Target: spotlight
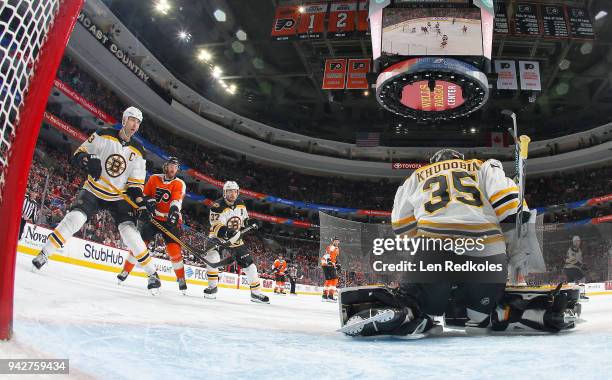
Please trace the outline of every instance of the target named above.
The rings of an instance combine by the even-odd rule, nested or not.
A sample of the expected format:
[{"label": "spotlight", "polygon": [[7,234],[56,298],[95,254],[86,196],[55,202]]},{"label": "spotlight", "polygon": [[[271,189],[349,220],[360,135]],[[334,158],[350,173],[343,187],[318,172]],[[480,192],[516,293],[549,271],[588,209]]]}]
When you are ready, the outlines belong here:
[{"label": "spotlight", "polygon": [[305,12],[305,8],[304,6],[300,6],[298,9],[299,13],[303,13]]},{"label": "spotlight", "polygon": [[161,14],[166,15],[171,8],[171,6],[168,2],[167,0],[160,0],[155,3],[154,8],[157,12]]},{"label": "spotlight", "polygon": [[189,43],[192,37],[191,33],[185,30],[180,30],[177,34],[177,38],[183,42],[187,43],[188,41]]},{"label": "spotlight", "polygon": [[218,78],[220,78],[223,72],[221,68],[219,66],[215,66],[213,69],[212,73],[213,77]]},{"label": "spotlight", "polygon": [[247,40],[247,36],[246,32],[240,29],[236,33],[236,37],[239,39],[237,40],[243,41]]},{"label": "spotlight", "polygon": [[367,97],[368,95],[369,97],[369,91],[367,90],[366,89],[363,93],[363,95]]},{"label": "spotlight", "polygon": [[204,49],[201,49],[198,53],[198,54],[197,58],[201,61],[202,61],[206,62],[211,60],[212,56],[212,54],[208,51]]},{"label": "spotlight", "polygon": [[602,10],[595,15],[595,20],[598,20],[603,18],[607,16],[608,13],[606,11]]},{"label": "spotlight", "polygon": [[225,22],[226,20],[226,13],[219,9],[217,9],[213,14],[215,18],[218,22]]}]

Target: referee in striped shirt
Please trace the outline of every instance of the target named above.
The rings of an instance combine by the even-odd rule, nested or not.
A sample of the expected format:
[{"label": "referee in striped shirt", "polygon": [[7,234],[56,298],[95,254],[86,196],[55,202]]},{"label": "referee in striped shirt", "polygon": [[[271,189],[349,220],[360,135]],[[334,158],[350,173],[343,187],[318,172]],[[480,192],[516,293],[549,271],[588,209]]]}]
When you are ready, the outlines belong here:
[{"label": "referee in striped shirt", "polygon": [[21,238],[26,222],[34,223],[37,215],[39,206],[37,201],[38,193],[32,190],[29,194],[26,194],[23,205],[22,215],[19,236]]}]

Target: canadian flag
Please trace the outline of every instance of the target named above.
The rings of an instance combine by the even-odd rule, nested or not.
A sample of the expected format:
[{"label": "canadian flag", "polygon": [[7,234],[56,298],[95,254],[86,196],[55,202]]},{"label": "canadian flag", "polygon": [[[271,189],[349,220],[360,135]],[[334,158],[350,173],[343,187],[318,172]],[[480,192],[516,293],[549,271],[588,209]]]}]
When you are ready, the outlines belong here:
[{"label": "canadian flag", "polygon": [[509,145],[508,142],[508,137],[507,133],[503,132],[490,132],[490,144],[488,144],[492,147],[506,147]]}]

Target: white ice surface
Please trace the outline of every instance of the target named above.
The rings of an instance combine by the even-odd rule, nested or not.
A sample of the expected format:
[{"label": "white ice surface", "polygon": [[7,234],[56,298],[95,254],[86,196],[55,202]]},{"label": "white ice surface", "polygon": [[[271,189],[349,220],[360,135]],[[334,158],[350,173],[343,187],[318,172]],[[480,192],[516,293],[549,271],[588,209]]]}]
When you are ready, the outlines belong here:
[{"label": "white ice surface", "polygon": [[560,378],[603,379],[612,377],[612,296],[594,296],[583,308],[584,321],[573,332],[560,335],[532,336],[502,336],[466,337],[459,333],[416,341],[385,339],[354,340],[333,332],[338,326],[337,304],[323,303],[315,296],[271,296],[271,305],[250,303],[248,292],[221,288],[217,300],[206,300],[201,297],[203,287],[191,285],[187,296],[180,295],[175,283],[163,282],[161,295],[154,297],[146,294],[144,278],[130,277],[123,286],[116,285],[114,274],[52,261],[41,273],[30,273],[31,256],[18,254],[16,278],[14,340],[0,344],[0,358],[70,358],[71,378],[136,379],[261,379],[265,378],[310,379],[332,378],[339,379],[371,378],[382,379],[556,379]]}]

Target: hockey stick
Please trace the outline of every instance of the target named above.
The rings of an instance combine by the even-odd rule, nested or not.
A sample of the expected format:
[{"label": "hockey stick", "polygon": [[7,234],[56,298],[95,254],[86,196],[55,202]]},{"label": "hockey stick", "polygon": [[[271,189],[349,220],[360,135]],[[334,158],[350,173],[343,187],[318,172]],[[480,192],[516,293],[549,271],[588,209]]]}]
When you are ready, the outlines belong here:
[{"label": "hockey stick", "polygon": [[[515,145],[515,150],[514,154],[515,162],[515,180],[519,189],[517,213],[515,222],[516,242],[517,247],[520,247],[520,240],[522,239],[523,225],[523,218],[522,216],[524,204],[525,181],[526,171],[526,160],[528,156],[528,146],[531,140],[528,136],[524,135],[519,136],[516,118],[516,114],[509,110],[503,110],[502,114],[511,118],[513,123],[513,128],[508,130],[513,138]],[[514,281],[518,281],[519,273]]]},{"label": "hockey stick", "polygon": [[[203,252],[190,246],[181,240],[170,231],[167,229],[160,223],[152,217],[150,219],[151,223],[171,239],[181,246],[182,248],[191,253],[207,265],[214,267],[217,263],[212,263],[204,258],[211,251],[218,248],[220,244],[214,245]],[[129,197],[124,193],[118,189],[104,177],[100,177],[101,180],[117,193],[134,209],[139,209],[138,205]],[[250,226],[241,231],[242,234],[256,227]]]}]

